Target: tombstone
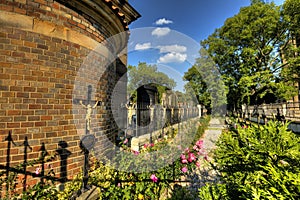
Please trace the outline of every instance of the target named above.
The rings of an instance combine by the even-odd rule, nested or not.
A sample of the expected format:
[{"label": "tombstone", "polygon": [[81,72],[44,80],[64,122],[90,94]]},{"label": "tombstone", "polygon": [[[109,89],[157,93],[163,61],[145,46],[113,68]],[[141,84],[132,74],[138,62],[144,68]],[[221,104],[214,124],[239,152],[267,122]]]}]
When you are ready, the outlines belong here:
[{"label": "tombstone", "polygon": [[245,118],[246,116],[246,105],[244,103],[242,106],[242,118]]},{"label": "tombstone", "polygon": [[167,107],[167,94],[165,93],[163,93],[161,99],[161,104],[163,107]]},{"label": "tombstone", "polygon": [[138,152],[139,150],[139,138],[135,137],[134,136],[131,140],[131,150]]},{"label": "tombstone", "polygon": [[288,104],[284,103],[282,105],[282,113],[283,117],[286,117],[287,113],[287,105]]},{"label": "tombstone", "polygon": [[201,117],[202,113],[201,112],[201,107],[202,107],[199,103],[197,106],[198,110],[198,114],[199,112],[198,117]]}]

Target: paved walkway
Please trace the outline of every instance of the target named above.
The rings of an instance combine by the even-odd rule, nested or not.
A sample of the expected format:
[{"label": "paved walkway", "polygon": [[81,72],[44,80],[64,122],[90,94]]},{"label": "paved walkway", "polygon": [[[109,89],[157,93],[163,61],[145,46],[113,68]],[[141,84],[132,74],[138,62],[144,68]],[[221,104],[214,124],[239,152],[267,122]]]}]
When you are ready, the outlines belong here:
[{"label": "paved walkway", "polygon": [[208,153],[213,149],[215,148],[215,144],[219,137],[222,131],[224,125],[222,124],[220,119],[214,118],[212,118],[209,124],[209,126],[207,130],[205,132],[203,136],[204,146],[204,147]]},{"label": "paved walkway", "polygon": [[[188,178],[193,181],[191,183],[189,187],[189,188],[197,194],[198,194],[198,189],[208,183],[218,182],[219,180],[217,176],[217,172],[214,170],[212,168],[208,163],[203,162],[200,168],[196,169],[192,175],[192,176]],[[205,132],[203,136],[203,141],[204,148],[208,154],[216,147],[215,144],[222,132],[224,125],[221,120],[216,118],[212,118],[209,125],[208,129]]]}]

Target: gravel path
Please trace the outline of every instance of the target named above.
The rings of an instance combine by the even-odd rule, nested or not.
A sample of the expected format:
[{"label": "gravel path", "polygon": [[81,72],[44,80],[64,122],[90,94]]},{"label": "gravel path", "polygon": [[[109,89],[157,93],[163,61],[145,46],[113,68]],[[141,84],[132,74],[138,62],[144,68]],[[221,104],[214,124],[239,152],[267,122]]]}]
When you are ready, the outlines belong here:
[{"label": "gravel path", "polygon": [[[211,166],[206,162],[202,162],[200,168],[196,169],[190,177],[188,177],[191,181],[190,186],[189,184],[189,189],[196,194],[198,194],[198,189],[208,183],[218,182],[219,180],[217,176],[217,172],[211,168]],[[224,126],[221,122],[221,120],[215,118],[211,118],[210,124],[208,128],[205,132],[203,136],[203,141],[204,148],[208,154],[216,147],[215,144],[221,134],[222,130]]]},{"label": "gravel path", "polygon": [[205,132],[203,136],[204,146],[205,150],[209,153],[211,150],[215,148],[215,144],[219,137],[222,131],[223,126],[224,126],[219,119],[213,118],[212,118],[209,125],[208,129]]}]

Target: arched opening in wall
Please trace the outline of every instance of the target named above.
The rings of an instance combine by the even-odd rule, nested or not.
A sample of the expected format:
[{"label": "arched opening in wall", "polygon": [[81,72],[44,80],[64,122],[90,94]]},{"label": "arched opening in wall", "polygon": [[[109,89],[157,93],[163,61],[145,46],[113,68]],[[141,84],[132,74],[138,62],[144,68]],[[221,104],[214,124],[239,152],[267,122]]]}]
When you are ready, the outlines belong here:
[{"label": "arched opening in wall", "polygon": [[144,127],[149,125],[151,121],[150,115],[150,113],[151,115],[149,107],[158,103],[158,92],[157,87],[152,84],[147,84],[149,85],[144,85],[138,88],[137,91],[137,125],[141,127]]}]

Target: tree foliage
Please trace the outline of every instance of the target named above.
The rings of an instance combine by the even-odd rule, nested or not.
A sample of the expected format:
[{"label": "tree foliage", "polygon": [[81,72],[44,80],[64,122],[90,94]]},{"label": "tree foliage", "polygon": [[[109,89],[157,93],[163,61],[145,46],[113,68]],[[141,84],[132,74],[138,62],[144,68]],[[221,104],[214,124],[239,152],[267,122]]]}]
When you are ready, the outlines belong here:
[{"label": "tree foliage", "polygon": [[198,71],[196,67],[197,66],[192,66],[184,75],[184,79],[188,81],[188,82],[185,86],[185,91],[188,93],[195,93],[196,96],[199,103],[207,107],[210,107],[211,103],[211,99],[210,95],[208,91],[207,85],[204,80],[200,73]]},{"label": "tree foliage", "polygon": [[283,72],[283,76],[287,79],[290,79],[295,82],[300,82],[300,56],[299,58],[300,49],[300,0],[286,0],[283,5],[283,13],[284,19],[286,23],[288,26],[288,30],[287,35],[288,33],[289,42],[283,52],[285,59],[289,66],[290,67],[286,68]]},{"label": "tree foliage", "polygon": [[157,66],[155,65],[148,65],[147,63],[141,62],[136,66],[128,66],[128,84],[127,91],[130,96],[136,97],[136,90],[143,85],[154,85],[158,90],[160,96],[160,98],[162,93],[167,89],[165,88],[171,89],[175,88],[176,84],[174,80],[164,73],[163,72],[159,72]]},{"label": "tree foliage", "polygon": [[287,32],[288,28],[282,17],[280,7],[272,3],[264,3],[260,1],[253,1],[250,6],[241,8],[239,14],[227,19],[222,27],[215,30],[216,31],[201,43],[217,65],[224,81],[229,90],[227,97],[228,101],[234,104],[235,109],[244,103],[249,104],[261,103],[266,100],[266,96],[272,94],[284,98],[290,98],[286,93],[294,89],[280,75],[280,71],[287,64],[282,62],[280,54],[283,48],[288,43]]},{"label": "tree foliage", "polygon": [[184,80],[189,82],[185,85],[185,89],[188,94],[193,93],[196,97],[199,103],[203,105],[210,110],[212,110],[213,114],[224,114],[222,109],[226,103],[226,88],[222,80],[219,72],[215,64],[208,54],[205,49],[201,48],[199,52],[199,57],[196,61],[195,65],[190,68],[184,75]]}]

